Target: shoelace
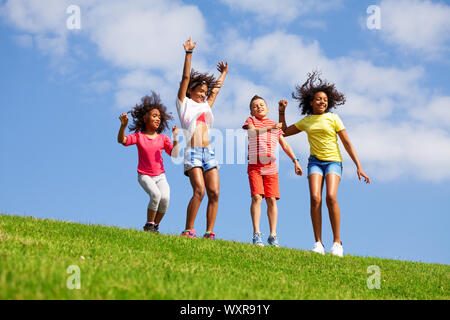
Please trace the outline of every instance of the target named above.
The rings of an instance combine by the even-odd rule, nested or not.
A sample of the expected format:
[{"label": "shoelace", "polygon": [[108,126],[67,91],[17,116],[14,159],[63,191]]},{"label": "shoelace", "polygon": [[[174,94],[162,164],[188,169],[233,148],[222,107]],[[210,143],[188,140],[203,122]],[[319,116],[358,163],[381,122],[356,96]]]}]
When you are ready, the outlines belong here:
[{"label": "shoelace", "polygon": [[259,232],[258,233],[254,233],[253,235],[253,239],[257,239],[259,237],[257,236],[262,237],[264,234],[260,232]]}]

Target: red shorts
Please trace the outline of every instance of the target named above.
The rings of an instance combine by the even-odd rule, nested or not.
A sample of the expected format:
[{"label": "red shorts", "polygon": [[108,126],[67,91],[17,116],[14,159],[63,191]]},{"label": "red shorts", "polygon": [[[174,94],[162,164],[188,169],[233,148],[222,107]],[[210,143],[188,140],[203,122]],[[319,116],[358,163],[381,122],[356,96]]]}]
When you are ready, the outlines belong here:
[{"label": "red shorts", "polygon": [[251,193],[251,196],[257,195],[261,195],[265,198],[274,197],[278,200],[280,199],[279,188],[279,180],[278,173],[266,175],[261,173],[261,167],[257,166],[248,166],[248,174]]}]

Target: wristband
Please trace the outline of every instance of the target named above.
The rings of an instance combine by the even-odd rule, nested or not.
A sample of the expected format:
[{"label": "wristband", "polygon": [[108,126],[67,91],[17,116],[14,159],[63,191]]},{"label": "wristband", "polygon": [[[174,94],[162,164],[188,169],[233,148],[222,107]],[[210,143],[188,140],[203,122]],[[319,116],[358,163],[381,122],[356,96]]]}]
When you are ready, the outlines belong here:
[{"label": "wristband", "polygon": [[186,53],[193,53],[193,50],[185,50]]},{"label": "wristband", "polygon": [[295,163],[296,159],[298,161],[300,160],[296,157],[291,160]]}]

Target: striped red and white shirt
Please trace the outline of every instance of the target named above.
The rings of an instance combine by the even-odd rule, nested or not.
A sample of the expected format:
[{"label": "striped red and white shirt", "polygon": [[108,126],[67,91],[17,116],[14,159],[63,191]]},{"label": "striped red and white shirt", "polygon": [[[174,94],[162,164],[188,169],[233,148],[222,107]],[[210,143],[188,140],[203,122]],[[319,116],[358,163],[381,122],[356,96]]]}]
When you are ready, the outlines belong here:
[{"label": "striped red and white shirt", "polygon": [[[277,174],[276,159],[274,155],[279,141],[279,136],[283,134],[282,129],[277,129],[273,130],[268,130],[266,132],[255,135],[248,135],[249,142],[248,145],[248,153],[249,167],[257,166],[263,168],[264,168],[264,175]],[[260,120],[255,117],[248,117],[242,128],[247,130],[249,125],[253,125],[257,129],[261,129],[271,127],[277,123],[268,118],[266,118]]]}]

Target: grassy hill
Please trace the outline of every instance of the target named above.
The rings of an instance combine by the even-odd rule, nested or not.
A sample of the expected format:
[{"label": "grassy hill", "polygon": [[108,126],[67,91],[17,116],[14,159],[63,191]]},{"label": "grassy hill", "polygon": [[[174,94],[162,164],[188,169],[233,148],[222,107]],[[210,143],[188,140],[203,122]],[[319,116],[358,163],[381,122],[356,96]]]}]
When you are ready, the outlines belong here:
[{"label": "grassy hill", "polygon": [[[0,299],[235,299],[449,299],[450,266],[351,256],[340,258],[328,254],[323,256],[306,251],[283,248],[261,247],[230,241],[195,239],[188,239],[175,235],[158,235],[132,230],[94,225],[89,225],[4,215],[0,215]],[[67,281],[74,273],[67,273],[69,266],[79,266],[81,289],[72,290],[67,289]],[[368,266],[376,265],[380,271],[380,289],[369,289],[366,282],[372,274],[367,272]]]}]

